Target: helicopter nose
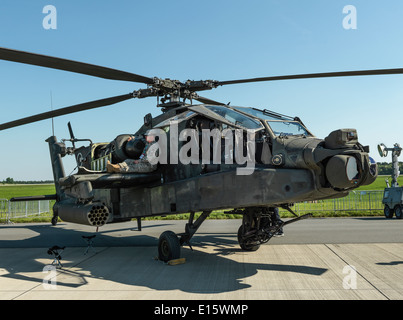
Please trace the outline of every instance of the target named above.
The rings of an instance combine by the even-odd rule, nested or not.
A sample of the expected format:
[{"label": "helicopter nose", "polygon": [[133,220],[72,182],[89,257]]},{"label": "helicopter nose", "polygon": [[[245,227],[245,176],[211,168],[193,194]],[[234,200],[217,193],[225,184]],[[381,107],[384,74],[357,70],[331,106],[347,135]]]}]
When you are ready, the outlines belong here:
[{"label": "helicopter nose", "polygon": [[337,189],[349,189],[364,185],[368,185],[374,182],[378,175],[378,169],[377,164],[369,155],[369,146],[365,147],[358,143],[357,135],[355,129],[342,129],[331,132],[324,140],[313,139],[304,144],[303,160],[306,166],[315,170],[320,176],[319,180],[322,187],[328,188],[330,186]]},{"label": "helicopter nose", "polygon": [[330,158],[326,165],[326,176],[328,180],[333,187],[342,189],[345,188],[350,188],[356,186],[357,184],[362,185],[368,185],[372,183],[376,180],[378,173],[377,163],[367,154],[361,154],[362,164],[356,157],[348,155],[336,155]]},{"label": "helicopter nose", "polygon": [[331,157],[326,166],[326,175],[331,185],[337,188],[347,188],[353,186],[358,183],[359,179],[359,175],[358,164],[356,158],[352,156],[342,155],[338,155]]}]

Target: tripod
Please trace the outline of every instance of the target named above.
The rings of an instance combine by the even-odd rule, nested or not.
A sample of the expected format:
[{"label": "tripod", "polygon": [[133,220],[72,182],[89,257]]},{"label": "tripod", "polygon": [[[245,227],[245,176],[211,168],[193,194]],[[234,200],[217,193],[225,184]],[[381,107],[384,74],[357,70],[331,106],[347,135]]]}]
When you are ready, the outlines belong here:
[{"label": "tripod", "polygon": [[64,251],[65,247],[60,247],[55,245],[55,246],[52,247],[48,249],[47,253],[50,255],[54,255],[54,261],[53,259],[52,265],[56,265],[56,267],[60,267],[61,268],[63,267],[60,261],[62,258],[60,254]]}]

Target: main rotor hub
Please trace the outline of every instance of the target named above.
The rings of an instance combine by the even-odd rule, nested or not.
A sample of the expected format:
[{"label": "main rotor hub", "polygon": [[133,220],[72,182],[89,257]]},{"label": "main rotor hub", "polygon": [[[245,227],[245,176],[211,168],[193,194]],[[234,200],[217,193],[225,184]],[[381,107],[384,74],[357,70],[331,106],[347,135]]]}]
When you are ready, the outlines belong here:
[{"label": "main rotor hub", "polygon": [[163,79],[155,77],[153,79],[153,83],[149,85],[147,89],[140,89],[133,92],[132,94],[134,98],[143,98],[155,96],[158,97],[164,97],[162,101],[164,105],[166,101],[171,102],[177,102],[180,98],[192,100],[199,97],[196,92],[199,91],[210,90],[218,86],[218,81],[210,80],[202,80],[198,81],[188,80],[184,83],[178,80],[167,79]]}]

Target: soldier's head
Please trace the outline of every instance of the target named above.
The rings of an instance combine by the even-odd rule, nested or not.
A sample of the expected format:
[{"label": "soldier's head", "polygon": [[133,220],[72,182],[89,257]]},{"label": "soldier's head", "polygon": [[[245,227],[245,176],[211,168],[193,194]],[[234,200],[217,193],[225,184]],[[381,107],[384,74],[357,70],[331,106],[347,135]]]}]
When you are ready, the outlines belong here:
[{"label": "soldier's head", "polygon": [[144,136],[146,140],[146,142],[150,143],[155,141],[155,134],[151,131],[153,130],[148,130],[144,135]]}]

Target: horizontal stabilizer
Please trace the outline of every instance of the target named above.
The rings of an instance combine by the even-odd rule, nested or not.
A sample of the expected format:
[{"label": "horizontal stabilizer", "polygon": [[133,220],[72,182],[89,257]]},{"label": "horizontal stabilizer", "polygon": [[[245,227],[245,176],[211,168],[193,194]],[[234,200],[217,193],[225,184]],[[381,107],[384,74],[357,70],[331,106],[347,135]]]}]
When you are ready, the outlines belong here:
[{"label": "horizontal stabilizer", "polygon": [[55,200],[57,199],[57,195],[55,194],[51,195],[47,195],[31,196],[18,197],[14,197],[10,199],[11,202],[26,201],[30,201],[47,200]]}]

